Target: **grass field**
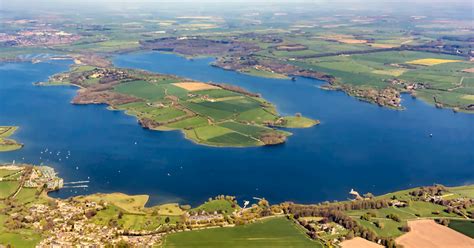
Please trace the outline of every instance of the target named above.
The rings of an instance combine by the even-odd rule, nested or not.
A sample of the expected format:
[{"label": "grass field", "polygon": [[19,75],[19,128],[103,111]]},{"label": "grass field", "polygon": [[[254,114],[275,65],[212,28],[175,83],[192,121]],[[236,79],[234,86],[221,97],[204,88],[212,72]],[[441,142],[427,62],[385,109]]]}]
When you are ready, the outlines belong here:
[{"label": "grass field", "polygon": [[289,77],[283,74],[280,74],[262,70],[258,70],[254,68],[250,68],[240,71],[242,73],[254,76],[261,77],[277,79],[288,79]]},{"label": "grass field", "polygon": [[120,93],[132,95],[146,100],[153,101],[165,98],[165,89],[162,85],[158,85],[152,84],[148,82],[142,81],[135,81],[132,82],[121,84],[115,87],[115,91]]},{"label": "grass field", "polygon": [[[204,128],[197,128],[194,130],[194,134],[197,139],[206,144],[219,146],[220,145],[224,146],[228,146],[232,144],[239,144],[239,146],[254,146],[261,145],[260,142],[249,137],[232,131],[229,129],[221,128],[219,129],[215,128],[211,128],[211,129],[203,127]],[[212,136],[207,136],[207,138],[203,138],[207,134],[211,134]]]},{"label": "grass field", "polygon": [[176,247],[265,247],[323,247],[320,243],[310,240],[301,229],[287,219],[281,218],[273,218],[242,226],[238,226],[230,228],[220,228],[194,231],[171,234],[166,238],[163,246],[167,248]]},{"label": "grass field", "polygon": [[178,216],[184,214],[185,212],[180,208],[179,204],[175,203],[170,203],[166,204],[160,205],[150,208],[151,209],[147,209],[147,211],[154,211],[156,210],[159,215],[174,215]]},{"label": "grass field", "polygon": [[284,127],[291,128],[308,128],[313,126],[319,124],[319,121],[316,121],[308,118],[295,116],[288,116],[283,118],[286,122],[284,126]]},{"label": "grass field", "polygon": [[0,169],[0,178],[7,177],[12,175],[20,171],[21,170],[10,170]]},{"label": "grass field", "polygon": [[203,204],[193,209],[193,211],[197,212],[204,211],[208,213],[212,213],[216,211],[218,212],[222,212],[226,214],[230,214],[239,209],[239,208],[241,208],[236,205],[234,208],[232,207],[233,203],[227,200],[221,199],[219,200],[214,200],[206,202]]},{"label": "grass field", "polygon": [[453,187],[449,189],[450,191],[458,194],[465,197],[472,198],[474,199],[474,185],[471,185],[467,186]]},{"label": "grass field", "polygon": [[208,123],[207,119],[206,119],[203,117],[199,116],[195,116],[195,117],[188,118],[181,121],[175,122],[172,123],[167,125],[167,127],[179,129],[189,129],[207,125]]},{"label": "grass field", "polygon": [[449,224],[449,227],[474,239],[474,221],[464,220],[451,220]]},{"label": "grass field", "polygon": [[7,126],[0,126],[0,152],[4,152],[16,150],[22,148],[23,145],[13,140],[7,138],[12,135],[13,135],[18,128],[19,127]]},{"label": "grass field", "polygon": [[38,198],[36,194],[37,193],[37,189],[33,188],[25,188],[23,187],[20,191],[15,197],[15,198],[19,203],[24,204],[30,203],[33,202],[39,202],[42,200]]},{"label": "grass field", "polygon": [[[168,219],[170,224],[174,224],[177,221],[181,220],[181,217],[174,212],[171,214],[163,214],[139,213],[141,214],[133,213],[128,213],[123,211],[123,209],[111,204],[104,210],[99,211],[90,221],[94,223],[100,225],[109,225],[112,220],[116,220],[117,224],[126,229],[135,230],[155,230],[162,225],[166,224]],[[155,209],[153,208],[147,210],[152,211]]]},{"label": "grass field", "polygon": [[2,199],[6,198],[14,193],[18,188],[20,186],[18,181],[0,181],[0,199]]},{"label": "grass field", "polygon": [[128,195],[121,193],[112,193],[108,194],[96,194],[84,196],[79,196],[74,199],[85,201],[84,200],[99,202],[103,201],[112,204],[128,213],[138,214],[142,214],[145,205],[148,200],[149,196],[147,195]]}]

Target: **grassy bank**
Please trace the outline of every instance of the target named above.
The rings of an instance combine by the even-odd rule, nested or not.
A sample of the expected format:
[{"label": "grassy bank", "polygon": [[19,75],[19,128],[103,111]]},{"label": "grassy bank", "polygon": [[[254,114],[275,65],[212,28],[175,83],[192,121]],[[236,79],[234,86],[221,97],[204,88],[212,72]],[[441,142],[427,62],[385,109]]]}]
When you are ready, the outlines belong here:
[{"label": "grassy bank", "polygon": [[7,138],[14,134],[18,127],[10,126],[0,126],[0,152],[5,152],[10,151],[17,150],[23,147],[23,145],[19,143],[14,140]]}]

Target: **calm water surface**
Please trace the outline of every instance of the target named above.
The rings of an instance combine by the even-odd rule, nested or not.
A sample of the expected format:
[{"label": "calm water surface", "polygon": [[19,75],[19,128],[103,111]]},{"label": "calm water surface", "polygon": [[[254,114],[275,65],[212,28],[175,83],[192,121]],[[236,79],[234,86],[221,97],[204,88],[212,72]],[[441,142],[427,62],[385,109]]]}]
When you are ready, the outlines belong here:
[{"label": "calm water surface", "polygon": [[75,87],[34,87],[31,82],[45,80],[52,74],[67,70],[69,62],[63,61],[36,64],[24,63],[0,64],[0,124],[22,126],[14,138],[26,145],[23,150],[0,154],[0,161],[21,161],[53,165],[67,182],[89,180],[88,188],[65,188],[51,195],[60,197],[97,192],[123,192],[131,194],[147,194],[151,196],[150,204],[172,201],[196,204],[218,194],[237,195],[240,200],[263,196],[273,202],[289,200],[305,203],[336,199],[345,199],[351,188],[378,194],[413,186],[437,183],[456,185],[474,182],[474,115],[453,112],[449,110],[440,110],[407,96],[403,98],[404,111],[393,111],[355,100],[340,92],[319,90],[320,81],[300,78],[296,81],[259,78],[222,70],[209,65],[212,59],[187,60],[175,55],[156,53],[140,53],[117,56],[115,65],[178,75],[198,80],[231,83],[261,94],[276,105],[281,113],[291,115],[299,112],[307,116],[321,120],[322,124],[313,128],[291,130],[294,134],[285,145],[273,147],[247,148],[214,148],[196,145],[185,139],[180,132],[161,132],[142,129],[134,118],[117,111],[108,111],[104,105],[77,106],[69,104],[76,91]]}]

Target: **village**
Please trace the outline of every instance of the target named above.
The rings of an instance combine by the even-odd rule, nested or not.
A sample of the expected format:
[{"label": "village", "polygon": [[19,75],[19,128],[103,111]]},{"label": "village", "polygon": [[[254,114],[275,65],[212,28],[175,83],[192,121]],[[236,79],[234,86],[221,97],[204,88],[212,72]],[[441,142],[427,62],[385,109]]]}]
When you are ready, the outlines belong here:
[{"label": "village", "polygon": [[39,28],[34,30],[30,30],[20,31],[16,33],[0,33],[0,46],[10,47],[19,46],[25,47],[30,46],[36,46],[40,45],[44,46],[48,46],[65,44],[69,44],[77,41],[82,38],[78,35],[74,34],[51,28],[46,27],[44,28]]}]

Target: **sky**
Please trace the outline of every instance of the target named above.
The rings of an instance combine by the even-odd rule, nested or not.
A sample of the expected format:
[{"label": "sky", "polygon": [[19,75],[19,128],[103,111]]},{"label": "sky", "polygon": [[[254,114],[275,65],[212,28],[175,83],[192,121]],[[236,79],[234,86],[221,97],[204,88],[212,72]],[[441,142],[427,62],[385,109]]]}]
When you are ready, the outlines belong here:
[{"label": "sky", "polygon": [[0,0],[0,11],[17,10],[28,10],[32,11],[41,9],[42,10],[50,8],[52,10],[62,9],[87,8],[99,10],[102,8],[105,10],[110,8],[124,10],[128,8],[138,8],[142,7],[150,9],[171,6],[177,8],[190,8],[190,6],[197,6],[203,8],[210,7],[214,9],[219,8],[225,8],[226,5],[237,5],[243,8],[255,6],[263,7],[288,6],[295,7],[309,5],[318,8],[330,8],[337,9],[341,8],[368,9],[374,9],[407,8],[422,12],[424,8],[422,7],[431,8],[455,7],[458,8],[473,9],[474,0]]}]

